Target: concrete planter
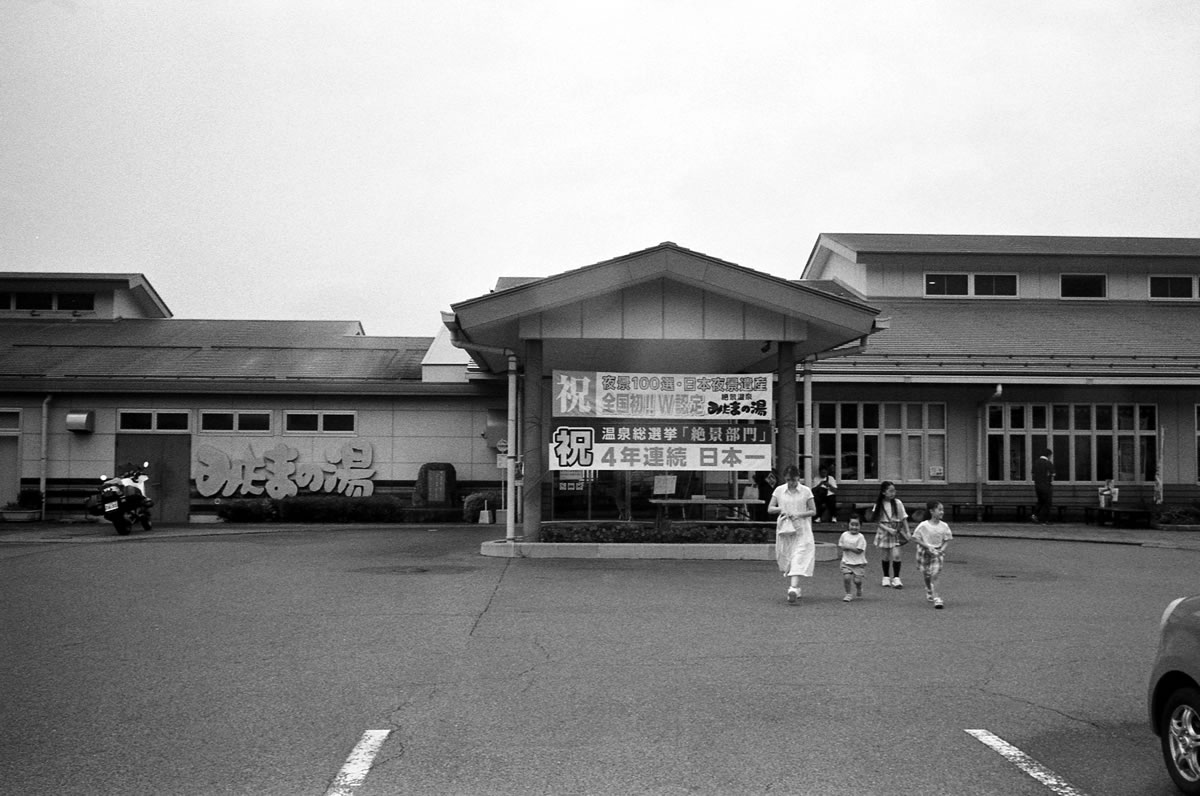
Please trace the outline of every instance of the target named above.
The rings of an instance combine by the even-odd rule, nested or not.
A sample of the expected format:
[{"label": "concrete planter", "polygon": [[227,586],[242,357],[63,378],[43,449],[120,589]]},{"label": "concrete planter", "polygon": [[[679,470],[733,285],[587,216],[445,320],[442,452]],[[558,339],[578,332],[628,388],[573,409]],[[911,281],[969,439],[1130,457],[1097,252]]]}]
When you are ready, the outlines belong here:
[{"label": "concrete planter", "polygon": [[7,522],[31,522],[39,520],[41,515],[41,511],[34,509],[0,509],[0,520]]},{"label": "concrete planter", "polygon": [[[644,559],[705,560],[750,560],[773,561],[775,557],[775,544],[691,544],[669,543],[574,543],[554,542],[550,543],[510,542],[502,539],[482,543],[480,553],[486,556],[516,558]],[[832,561],[841,558],[835,544],[816,543],[816,561]]]}]

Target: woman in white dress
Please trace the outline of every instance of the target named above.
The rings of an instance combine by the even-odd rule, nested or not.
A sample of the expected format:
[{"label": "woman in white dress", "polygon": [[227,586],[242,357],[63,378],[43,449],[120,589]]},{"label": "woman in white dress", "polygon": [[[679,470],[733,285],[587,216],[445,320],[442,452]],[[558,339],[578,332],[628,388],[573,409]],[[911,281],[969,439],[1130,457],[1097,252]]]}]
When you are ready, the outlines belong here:
[{"label": "woman in white dress", "polygon": [[815,563],[815,544],[810,520],[816,513],[814,500],[811,490],[800,482],[799,469],[794,465],[786,467],[783,474],[786,482],[774,490],[767,508],[768,514],[778,514],[776,534],[776,559],[781,572],[790,579],[786,600],[793,605],[801,596],[800,577],[812,577]]}]

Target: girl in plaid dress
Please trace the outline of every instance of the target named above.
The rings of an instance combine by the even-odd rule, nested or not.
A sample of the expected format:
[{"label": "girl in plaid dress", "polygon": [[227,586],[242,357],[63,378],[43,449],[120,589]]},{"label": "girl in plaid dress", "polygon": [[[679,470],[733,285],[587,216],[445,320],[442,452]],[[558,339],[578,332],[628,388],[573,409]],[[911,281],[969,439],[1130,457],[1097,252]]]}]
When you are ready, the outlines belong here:
[{"label": "girl in plaid dress", "polygon": [[900,579],[901,563],[900,546],[906,542],[909,532],[907,513],[903,503],[896,498],[895,484],[890,481],[882,481],[872,517],[878,523],[874,543],[881,551],[881,562],[883,574],[882,587],[904,588]]},{"label": "girl in plaid dress", "polygon": [[917,543],[916,563],[923,576],[926,589],[926,599],[932,603],[936,609],[942,609],[944,604],[937,587],[938,579],[943,567],[946,548],[952,536],[949,526],[941,520],[945,509],[940,501],[931,501],[927,503],[929,518],[918,525],[913,534],[913,540]]}]

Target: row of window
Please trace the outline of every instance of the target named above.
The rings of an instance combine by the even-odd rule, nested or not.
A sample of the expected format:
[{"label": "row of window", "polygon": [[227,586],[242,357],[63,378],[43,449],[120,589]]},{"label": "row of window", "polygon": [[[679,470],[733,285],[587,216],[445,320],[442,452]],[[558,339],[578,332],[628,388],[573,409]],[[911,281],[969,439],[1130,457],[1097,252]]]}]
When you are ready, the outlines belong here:
[{"label": "row of window", "polygon": [[[274,412],[266,410],[225,411],[199,410],[199,432],[206,433],[270,434],[274,432],[273,424]],[[352,434],[357,432],[357,418],[355,412],[284,411],[283,416],[283,432],[288,433],[305,433]],[[184,410],[118,410],[118,427],[119,431],[188,432],[192,431],[192,412]],[[20,412],[16,410],[0,410],[0,431],[20,431]]]},{"label": "row of window", "polygon": [[[274,433],[274,413],[268,410],[227,411],[199,410],[199,433]],[[356,412],[331,412],[285,411],[283,415],[283,433],[304,433],[353,434],[357,431]],[[162,410],[119,410],[118,415],[118,430],[126,431],[186,432],[191,430],[192,413],[188,411]]]},{"label": "row of window", "polygon": [[[990,482],[1030,482],[1033,462],[1048,448],[1053,451],[1058,482],[1092,483],[1113,479],[1121,482],[1152,481],[1156,476],[1159,448],[1157,407],[1152,404],[989,404],[986,419],[986,480]],[[817,462],[842,481],[946,481],[946,409],[943,403],[891,403],[823,402],[814,405]],[[199,410],[200,433],[273,434],[273,412],[257,410],[235,411]],[[357,430],[356,412],[284,411],[283,433],[354,434]],[[173,410],[119,410],[117,427],[122,431],[191,432],[192,412]],[[20,411],[0,409],[0,432],[20,431]],[[1200,472],[1200,407],[1195,407],[1196,461]]]},{"label": "row of window", "polygon": [[987,435],[987,481],[1024,481],[1032,478],[1032,463],[1048,449],[1053,453],[1056,481],[1091,482],[1113,479],[1125,482],[1154,480],[1157,466],[1158,434],[1157,409],[1153,404],[1055,404],[1051,405],[1007,405],[989,408]]},{"label": "row of window", "polygon": [[946,460],[946,408],[942,403],[836,403],[822,402],[814,405],[817,462],[840,481],[944,481]]},{"label": "row of window", "polygon": [[[1017,274],[1005,274],[928,273],[925,278],[925,296],[930,297],[1018,297]],[[1149,276],[1148,293],[1150,299],[1168,299],[1185,300],[1197,298],[1197,277],[1186,275]],[[1107,276],[1103,274],[1061,274],[1060,279],[1060,298],[1086,299],[1107,297]]]},{"label": "row of window", "polygon": [[[1054,451],[1056,479],[1061,482],[1093,483],[1113,479],[1125,482],[1154,480],[1158,462],[1158,432],[1157,407],[1149,404],[1001,404],[987,407],[986,480],[993,483],[1032,481],[1032,463],[1047,449]],[[944,404],[839,402],[815,404],[816,461],[841,481],[946,481],[946,412]],[[1200,464],[1200,405],[1197,410],[1197,459]]]},{"label": "row of window", "polygon": [[72,311],[95,311],[95,294],[85,292],[17,292],[0,292],[0,310],[49,310]]}]

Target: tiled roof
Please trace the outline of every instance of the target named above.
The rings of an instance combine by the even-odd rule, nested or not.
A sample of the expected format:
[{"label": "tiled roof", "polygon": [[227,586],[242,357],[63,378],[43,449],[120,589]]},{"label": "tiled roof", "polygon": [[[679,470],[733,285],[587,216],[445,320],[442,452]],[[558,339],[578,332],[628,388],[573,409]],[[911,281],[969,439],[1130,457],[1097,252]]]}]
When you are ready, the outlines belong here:
[{"label": "tiled roof", "polygon": [[865,297],[849,288],[841,282],[834,280],[825,280],[808,279],[804,280],[792,280],[794,283],[807,286],[824,292],[828,294],[851,299],[858,301],[866,301]]},{"label": "tiled roof", "polygon": [[1200,359],[1200,305],[1122,301],[1074,302],[1044,301],[939,300],[917,299],[880,302],[881,317],[891,317],[890,328],[869,337],[868,353],[875,355],[931,354],[1009,356],[1013,357],[1074,356],[1133,358],[1145,356],[1185,356]]},{"label": "tiled roof", "polygon": [[817,241],[830,240],[859,253],[894,254],[968,254],[1151,257],[1200,257],[1200,238],[1085,237],[1053,236],[898,234],[823,233]]},{"label": "tiled roof", "polygon": [[1156,374],[1176,378],[1189,375],[1200,384],[1200,304],[1117,301],[1023,301],[906,299],[879,302],[882,318],[890,317],[889,327],[870,336],[864,353],[821,362],[819,368],[824,372],[903,372],[917,376],[931,372],[1024,372],[1047,376],[1084,373],[1107,374],[1117,371],[1140,372],[1151,382]]},{"label": "tiled roof", "polygon": [[315,380],[353,382],[390,382],[421,381],[421,361],[433,338],[421,337],[362,337],[358,322],[196,320],[125,320],[109,321],[0,321],[0,378],[82,379],[203,381],[220,380],[273,383],[292,380]]}]

